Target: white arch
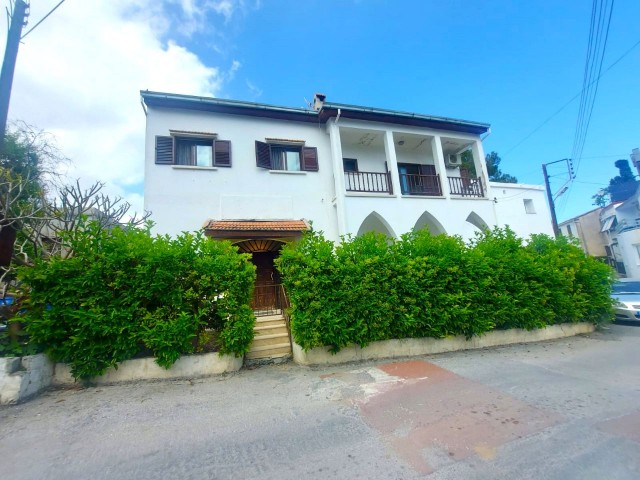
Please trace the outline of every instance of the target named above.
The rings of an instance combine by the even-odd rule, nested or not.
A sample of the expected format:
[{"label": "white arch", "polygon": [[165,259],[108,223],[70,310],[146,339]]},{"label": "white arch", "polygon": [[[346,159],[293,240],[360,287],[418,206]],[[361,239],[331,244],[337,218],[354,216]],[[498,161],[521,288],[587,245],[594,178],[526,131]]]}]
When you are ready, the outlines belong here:
[{"label": "white arch", "polygon": [[473,211],[467,216],[466,221],[470,223],[478,229],[482,231],[485,231],[490,229],[486,222],[476,213]]},{"label": "white arch", "polygon": [[414,227],[414,230],[420,230],[426,227],[428,228],[431,235],[435,236],[439,235],[444,234],[446,235],[446,231],[440,222],[431,214],[426,210],[418,219]]},{"label": "white arch", "polygon": [[381,233],[388,237],[393,238],[397,238],[393,230],[385,219],[381,215],[374,211],[365,218],[362,223],[357,233],[357,236],[361,236],[365,233],[372,232],[376,232]]}]

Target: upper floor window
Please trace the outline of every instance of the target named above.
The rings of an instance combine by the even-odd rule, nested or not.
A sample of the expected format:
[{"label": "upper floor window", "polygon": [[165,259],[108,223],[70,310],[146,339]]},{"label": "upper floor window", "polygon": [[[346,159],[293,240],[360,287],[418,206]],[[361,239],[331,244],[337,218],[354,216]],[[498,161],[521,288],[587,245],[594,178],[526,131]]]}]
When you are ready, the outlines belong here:
[{"label": "upper floor window", "polygon": [[271,169],[277,170],[301,171],[301,151],[300,147],[283,146],[275,145],[270,145],[271,165]]},{"label": "upper floor window", "polygon": [[162,164],[201,167],[231,167],[231,142],[215,138],[211,138],[191,136],[156,136],[156,141],[155,164]]},{"label": "upper floor window", "polygon": [[256,164],[259,168],[263,168],[273,170],[300,171],[318,171],[318,167],[317,148],[294,144],[280,144],[255,141],[256,153]]}]

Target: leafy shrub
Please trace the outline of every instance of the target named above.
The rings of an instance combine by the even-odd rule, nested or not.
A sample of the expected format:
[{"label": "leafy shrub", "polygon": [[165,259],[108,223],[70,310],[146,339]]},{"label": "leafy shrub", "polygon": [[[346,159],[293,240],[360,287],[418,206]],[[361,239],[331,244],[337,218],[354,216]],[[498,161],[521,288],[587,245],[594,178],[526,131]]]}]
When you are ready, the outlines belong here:
[{"label": "leafy shrub", "polygon": [[610,268],[585,254],[575,245],[563,238],[556,240],[543,235],[534,235],[526,244],[506,227],[485,232],[467,245],[459,237],[433,236],[426,230],[410,232],[394,242],[379,234],[369,233],[357,238],[347,237],[337,247],[316,231],[308,232],[299,242],[285,246],[276,262],[291,300],[291,326],[294,339],[305,349],[328,345],[333,353],[353,343],[364,346],[373,341],[397,338],[433,337],[440,338],[451,335],[463,335],[468,338],[495,329],[517,328],[534,329],[557,323],[584,321],[597,322],[611,317],[610,292],[613,274]]},{"label": "leafy shrub", "polygon": [[25,301],[25,325],[34,342],[45,346],[45,351],[55,360],[69,363],[76,379],[101,375],[107,369],[144,351],[152,351],[159,365],[168,368],[183,354],[193,352],[201,333],[206,329],[220,331],[221,352],[242,356],[249,349],[253,336],[254,316],[248,306],[255,275],[253,265],[228,242],[211,241],[200,234],[183,234],[174,240],[164,236],[151,237],[149,229],[117,229],[109,231],[90,225],[69,240],[75,254],[69,259],[38,260],[33,267],[20,269],[19,276],[30,292]]}]

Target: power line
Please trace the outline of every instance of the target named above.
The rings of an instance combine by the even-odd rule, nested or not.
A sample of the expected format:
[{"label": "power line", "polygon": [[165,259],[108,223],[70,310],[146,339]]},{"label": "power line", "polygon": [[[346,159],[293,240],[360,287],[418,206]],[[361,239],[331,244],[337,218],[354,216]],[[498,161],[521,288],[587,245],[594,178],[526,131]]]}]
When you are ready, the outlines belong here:
[{"label": "power line", "polygon": [[[596,7],[598,0],[593,0],[592,14],[585,66],[585,76],[583,80],[581,103],[578,116],[571,158],[577,160],[573,180],[577,175],[579,169],[591,119],[599,85],[599,80],[602,76],[602,65],[604,59],[613,10],[614,0],[611,0],[610,7],[607,1],[601,2],[596,20]],[[561,209],[565,208],[573,190],[569,187]],[[597,75],[594,81],[590,80],[597,70]],[[597,23],[597,29],[594,36],[594,27]],[[605,40],[601,41],[603,32]],[[595,86],[591,92],[591,85]],[[608,16],[606,11],[608,8]]]},{"label": "power line", "polygon": [[66,0],[62,0],[54,7],[39,21],[29,30],[23,35],[21,36],[21,40],[22,40],[37,27],[47,18]]},{"label": "power line", "polygon": [[[595,80],[595,82],[591,82],[594,86],[591,98],[589,98],[589,87],[585,96],[585,107],[582,118],[579,118],[576,128],[576,139],[574,143],[572,158],[576,159],[576,176],[579,169],[582,155],[587,136],[599,85],[599,79],[602,75],[602,66],[606,48],[613,10],[614,0],[612,0],[609,10],[606,28],[604,35],[604,39],[600,50],[600,40],[604,25],[606,13],[602,10],[606,8],[600,3],[599,30],[596,37],[594,53],[598,55],[600,59],[590,64],[590,72],[594,72],[597,64],[598,75]],[[585,66],[589,63],[589,56],[588,54]]]},{"label": "power line", "polygon": [[[503,155],[507,155],[518,147],[543,127],[560,113],[582,94],[584,89],[576,94],[545,120],[519,141]],[[603,71],[601,75],[592,81],[593,84],[607,73],[624,58],[636,48],[640,43],[640,39],[635,43]]]}]

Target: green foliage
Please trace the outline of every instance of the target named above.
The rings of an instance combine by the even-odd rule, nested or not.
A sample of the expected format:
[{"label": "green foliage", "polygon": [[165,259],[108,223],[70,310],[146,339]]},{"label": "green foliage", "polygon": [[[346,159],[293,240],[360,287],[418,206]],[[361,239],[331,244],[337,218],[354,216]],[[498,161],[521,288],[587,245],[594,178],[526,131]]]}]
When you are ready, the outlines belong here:
[{"label": "green foliage", "polygon": [[615,162],[615,166],[619,169],[619,175],[610,179],[608,187],[602,189],[592,196],[593,204],[600,207],[605,207],[609,202],[623,201],[632,196],[636,191],[639,184],[629,165],[628,159],[620,159]]},{"label": "green foliage", "polygon": [[517,178],[509,174],[502,172],[499,166],[502,160],[495,150],[490,153],[491,154],[487,154],[485,160],[486,160],[487,170],[489,177],[491,181],[506,183],[517,183]]},{"label": "green foliage", "polygon": [[[7,301],[8,297],[0,303],[0,344],[0,357],[11,357],[18,356],[33,355],[41,351],[40,347],[35,343],[30,341],[29,337],[21,321],[22,317],[19,313],[21,309],[21,305],[17,301],[11,303]],[[10,297],[15,298],[14,294]]]},{"label": "green foliage", "polygon": [[583,321],[598,322],[611,318],[610,291],[613,273],[609,267],[588,256],[564,237],[556,240],[543,235],[533,236],[526,244],[507,228],[484,232],[467,245],[459,237],[433,236],[426,230],[405,234],[396,242],[374,232],[355,238],[345,238],[338,247],[315,231],[307,233],[298,243],[285,246],[277,262],[291,301],[291,326],[294,339],[305,349],[328,345],[334,353],[351,344],[364,346],[371,342],[388,339],[426,337],[440,338],[452,335],[463,335],[468,338],[495,329],[519,328],[534,329],[557,323]]},{"label": "green foliage", "polygon": [[[492,151],[491,153],[486,155],[485,158],[489,180],[492,181],[506,183],[517,183],[517,177],[502,172],[499,166],[502,160],[496,151]],[[466,150],[461,155],[461,169],[467,170],[473,178],[477,178],[477,173],[473,157],[471,150]]]},{"label": "green foliage", "polygon": [[21,268],[19,277],[31,292],[25,302],[26,311],[24,319],[27,331],[35,342],[45,346],[45,350],[54,360],[68,362],[76,379],[101,375],[107,369],[144,351],[152,351],[159,365],[168,368],[183,354],[193,352],[199,336],[206,329],[220,331],[221,351],[241,356],[249,349],[253,336],[254,317],[248,306],[255,275],[253,265],[228,242],[211,241],[200,234],[183,234],[175,239],[151,236],[148,229],[116,229],[109,231],[91,223],[68,238],[75,255],[65,260],[58,257],[36,261],[34,266]]}]

